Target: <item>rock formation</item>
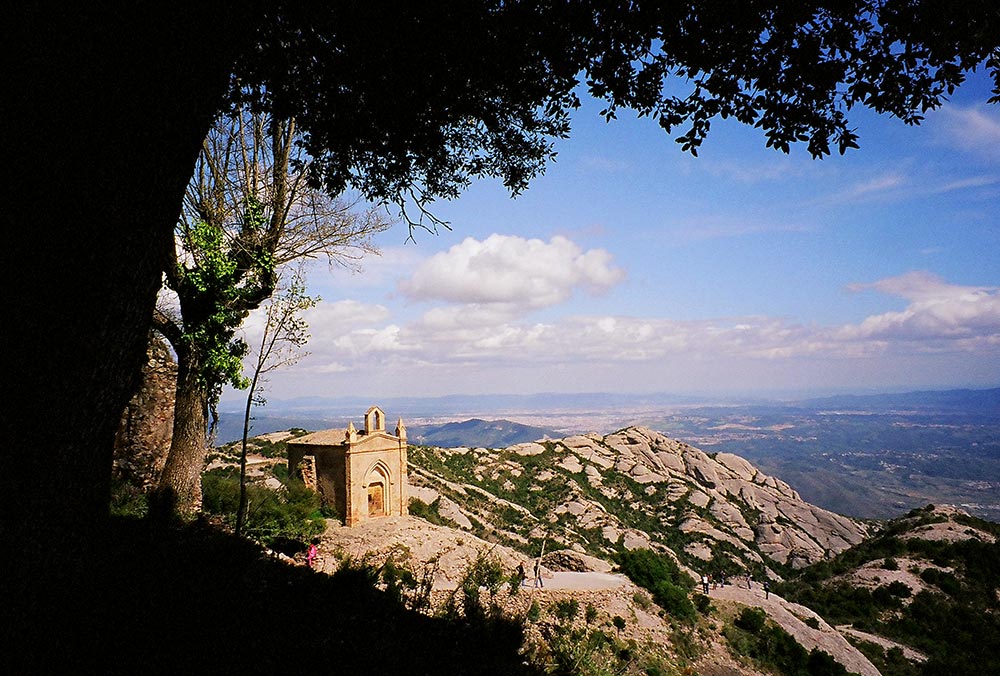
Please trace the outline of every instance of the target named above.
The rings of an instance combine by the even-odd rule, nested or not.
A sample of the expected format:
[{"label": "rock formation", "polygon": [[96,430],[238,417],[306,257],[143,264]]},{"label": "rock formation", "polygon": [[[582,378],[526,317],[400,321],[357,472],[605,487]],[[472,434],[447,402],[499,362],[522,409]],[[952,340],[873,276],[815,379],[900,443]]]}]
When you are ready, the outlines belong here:
[{"label": "rock formation", "polygon": [[675,552],[692,568],[707,568],[714,562],[732,574],[762,565],[799,567],[827,558],[861,541],[867,532],[865,524],[806,503],[790,485],[762,473],[741,457],[725,453],[712,455],[643,427],[630,427],[605,436],[590,434],[518,445],[505,449],[424,449],[414,454],[414,480],[431,500],[440,495],[450,514],[462,513],[460,521],[485,534],[501,534],[515,544],[548,537],[568,548],[604,557],[620,545],[629,548],[651,547]]},{"label": "rock formation", "polygon": [[143,368],[141,385],[124,410],[114,446],[113,475],[116,481],[123,482],[142,492],[155,485],[162,470],[170,445],[173,426],[174,402],[177,378],[177,365],[165,341],[154,335],[150,340],[147,350],[147,361]]}]

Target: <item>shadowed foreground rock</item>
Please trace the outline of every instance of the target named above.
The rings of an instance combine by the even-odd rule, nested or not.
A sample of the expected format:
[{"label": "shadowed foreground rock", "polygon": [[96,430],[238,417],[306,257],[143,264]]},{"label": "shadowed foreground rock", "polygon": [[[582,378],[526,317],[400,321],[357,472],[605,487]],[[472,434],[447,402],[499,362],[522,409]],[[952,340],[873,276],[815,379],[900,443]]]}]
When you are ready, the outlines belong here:
[{"label": "shadowed foreground rock", "polygon": [[142,523],[115,521],[101,542],[91,542],[90,550],[65,550],[53,543],[53,560],[29,580],[6,580],[11,587],[2,627],[4,649],[0,669],[4,673],[60,673],[69,668],[80,673],[142,673],[265,672],[329,674],[353,673],[458,674],[532,674],[519,655],[521,628],[509,623],[472,624],[427,617],[407,610],[368,583],[364,575],[355,571],[329,576],[264,557],[258,548],[205,525],[154,531]]}]

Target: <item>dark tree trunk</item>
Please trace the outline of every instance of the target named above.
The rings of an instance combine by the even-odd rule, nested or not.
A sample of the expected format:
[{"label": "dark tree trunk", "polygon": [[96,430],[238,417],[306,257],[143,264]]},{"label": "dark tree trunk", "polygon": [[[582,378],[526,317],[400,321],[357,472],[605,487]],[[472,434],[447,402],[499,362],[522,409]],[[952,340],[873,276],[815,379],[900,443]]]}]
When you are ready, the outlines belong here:
[{"label": "dark tree trunk", "polygon": [[[165,254],[198,149],[222,100],[243,24],[223,3],[208,3],[193,17],[171,3],[87,5],[20,3],[6,14],[3,30],[2,109],[4,148],[2,227],[6,243],[2,268],[5,306],[3,357],[4,407],[0,432],[5,455],[0,497],[3,502],[0,540],[18,548],[18,571],[49,560],[43,549],[54,546],[51,537],[75,533],[81,541],[103,523],[108,511],[113,440],[121,412],[136,386]],[[242,5],[240,17],[253,13]]]},{"label": "dark tree trunk", "polygon": [[168,512],[176,510],[182,516],[191,516],[201,508],[201,476],[206,455],[207,408],[208,404],[207,394],[198,377],[199,361],[195,355],[182,352],[178,356],[179,368],[174,410],[174,423],[170,449],[156,492],[157,507],[161,512],[160,516],[168,516]]}]

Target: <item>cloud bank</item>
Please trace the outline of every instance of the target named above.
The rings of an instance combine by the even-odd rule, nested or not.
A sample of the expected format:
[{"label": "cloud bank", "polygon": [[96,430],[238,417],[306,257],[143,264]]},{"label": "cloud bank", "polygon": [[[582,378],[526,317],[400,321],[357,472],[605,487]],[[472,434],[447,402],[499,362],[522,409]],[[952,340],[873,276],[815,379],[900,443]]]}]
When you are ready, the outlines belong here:
[{"label": "cloud bank", "polygon": [[[341,302],[328,309],[321,304],[309,318],[316,338],[310,345],[317,358],[316,365],[330,370],[331,365],[391,358],[394,364],[435,365],[444,368],[475,365],[526,368],[557,365],[578,366],[688,360],[742,359],[775,363],[793,359],[852,359],[888,355],[913,355],[931,353],[997,354],[1000,350],[1000,288],[954,285],[923,271],[850,286],[852,292],[875,292],[907,300],[905,309],[869,316],[859,323],[836,326],[816,326],[773,317],[734,317],[684,322],[662,317],[574,315],[547,322],[529,322],[506,311],[513,298],[530,291],[552,304],[582,281],[606,283],[617,276],[607,259],[599,258],[597,263],[566,242],[541,243],[509,242],[502,241],[466,242],[421,268],[407,286],[409,293],[452,301],[432,308],[414,321],[400,325],[389,321],[384,308]],[[463,267],[485,250],[486,256],[518,266],[521,276],[503,275],[486,290],[465,287],[457,281],[475,279],[479,273]],[[526,265],[528,258],[509,255],[534,249],[553,262],[553,269]],[[441,287],[430,287],[431,280],[442,283]],[[531,280],[530,272],[544,270]]]}]

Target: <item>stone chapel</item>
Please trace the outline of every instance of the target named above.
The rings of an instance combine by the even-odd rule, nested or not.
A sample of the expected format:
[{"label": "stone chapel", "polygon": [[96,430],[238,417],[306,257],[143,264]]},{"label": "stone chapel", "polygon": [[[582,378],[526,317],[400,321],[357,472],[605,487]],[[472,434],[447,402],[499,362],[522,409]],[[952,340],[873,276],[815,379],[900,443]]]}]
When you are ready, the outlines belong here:
[{"label": "stone chapel", "polygon": [[408,514],[407,493],[407,443],[405,426],[400,418],[393,435],[385,430],[385,412],[373,405],[365,414],[363,431],[358,431],[351,421],[346,429],[323,430],[288,441],[288,461],[290,474],[299,476],[308,487],[318,492],[324,503],[334,508],[348,527],[375,518]]}]

